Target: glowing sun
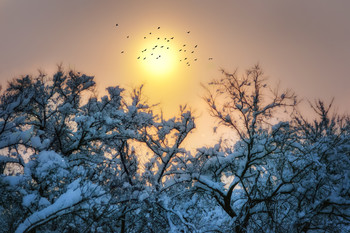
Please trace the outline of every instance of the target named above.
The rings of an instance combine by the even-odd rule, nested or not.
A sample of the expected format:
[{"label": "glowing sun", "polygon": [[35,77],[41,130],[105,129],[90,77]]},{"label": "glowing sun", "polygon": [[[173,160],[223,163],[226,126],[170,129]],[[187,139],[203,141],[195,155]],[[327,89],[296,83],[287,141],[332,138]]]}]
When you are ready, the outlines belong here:
[{"label": "glowing sun", "polygon": [[177,65],[179,60],[178,55],[175,51],[174,43],[172,43],[172,39],[164,37],[164,38],[157,37],[157,38],[151,40],[144,44],[143,44],[142,48],[138,54],[137,58],[145,71],[152,75],[164,75],[173,72]]}]

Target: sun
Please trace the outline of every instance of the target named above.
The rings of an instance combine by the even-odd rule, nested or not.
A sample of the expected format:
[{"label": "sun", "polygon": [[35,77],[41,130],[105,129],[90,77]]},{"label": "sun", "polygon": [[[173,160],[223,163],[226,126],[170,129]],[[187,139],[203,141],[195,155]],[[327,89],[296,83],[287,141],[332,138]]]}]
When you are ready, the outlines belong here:
[{"label": "sun", "polygon": [[177,66],[179,62],[178,54],[176,53],[176,49],[175,43],[172,42],[170,38],[163,37],[165,38],[156,37],[156,38],[146,42],[142,44],[141,48],[138,53],[137,58],[143,70],[148,74],[154,76],[162,76],[173,73]]}]

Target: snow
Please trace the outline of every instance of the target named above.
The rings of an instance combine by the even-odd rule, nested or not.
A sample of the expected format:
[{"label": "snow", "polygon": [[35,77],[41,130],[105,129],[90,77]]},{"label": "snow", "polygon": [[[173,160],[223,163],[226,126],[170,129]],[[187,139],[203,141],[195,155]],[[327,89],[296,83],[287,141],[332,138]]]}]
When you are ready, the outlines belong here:
[{"label": "snow", "polygon": [[63,169],[68,167],[65,161],[60,155],[53,151],[42,151],[37,155],[37,159],[36,160],[38,164],[36,168],[36,174],[40,175],[40,176],[44,177],[48,175],[53,171],[55,170],[57,171],[56,176],[62,177],[66,175],[69,172]]},{"label": "snow", "polygon": [[[78,188],[79,181],[75,180],[69,187],[66,193],[62,194],[53,204],[39,211],[35,212],[27,218],[26,218],[24,222],[19,225],[15,232],[17,233],[21,233],[26,231],[32,227],[42,222],[46,222],[52,218],[62,215],[70,211],[69,208],[80,202],[82,199],[82,193],[80,188]],[[30,204],[34,197],[29,195],[25,203],[26,204]]]},{"label": "snow", "polygon": [[35,201],[35,200],[37,197],[37,195],[35,194],[30,194],[25,196],[24,196],[22,201],[22,205],[26,207],[30,207]]}]

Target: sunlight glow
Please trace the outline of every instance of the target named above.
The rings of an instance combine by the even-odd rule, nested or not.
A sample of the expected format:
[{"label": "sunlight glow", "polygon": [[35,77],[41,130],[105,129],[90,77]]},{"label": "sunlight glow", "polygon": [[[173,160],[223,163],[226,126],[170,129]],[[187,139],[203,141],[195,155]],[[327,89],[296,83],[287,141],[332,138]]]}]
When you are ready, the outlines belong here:
[{"label": "sunlight glow", "polygon": [[156,39],[149,41],[141,47],[140,51],[137,58],[142,67],[145,72],[152,76],[160,76],[164,77],[164,76],[172,73],[178,65],[179,61],[177,53],[175,51],[175,47],[173,43],[167,41],[162,38],[163,42]]}]

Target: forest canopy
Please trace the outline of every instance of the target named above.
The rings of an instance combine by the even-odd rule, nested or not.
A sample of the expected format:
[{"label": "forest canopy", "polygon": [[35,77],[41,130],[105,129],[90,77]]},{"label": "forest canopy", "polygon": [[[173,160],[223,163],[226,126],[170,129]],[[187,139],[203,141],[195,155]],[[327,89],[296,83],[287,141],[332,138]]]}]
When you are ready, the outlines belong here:
[{"label": "forest canopy", "polygon": [[[154,107],[143,98],[142,86],[134,90],[128,95],[124,89],[118,86],[107,88],[107,95],[100,98],[96,97],[94,77],[73,71],[65,71],[61,66],[52,77],[40,72],[36,77],[25,75],[10,81],[0,97],[0,229],[7,232],[241,232],[350,232],[350,117],[336,113],[332,108],[333,101],[317,100],[309,104],[315,113],[312,117],[304,115],[297,107],[300,101],[293,91],[280,89],[270,85],[258,64],[242,72],[227,73],[224,69],[219,78],[203,86],[206,93],[203,97],[213,118],[222,126],[237,136],[236,142],[222,139],[210,146],[190,150],[182,144],[196,127],[194,113],[189,109],[181,106],[178,115],[166,120],[154,111]],[[288,119],[278,120],[281,113],[287,113]]]}]

